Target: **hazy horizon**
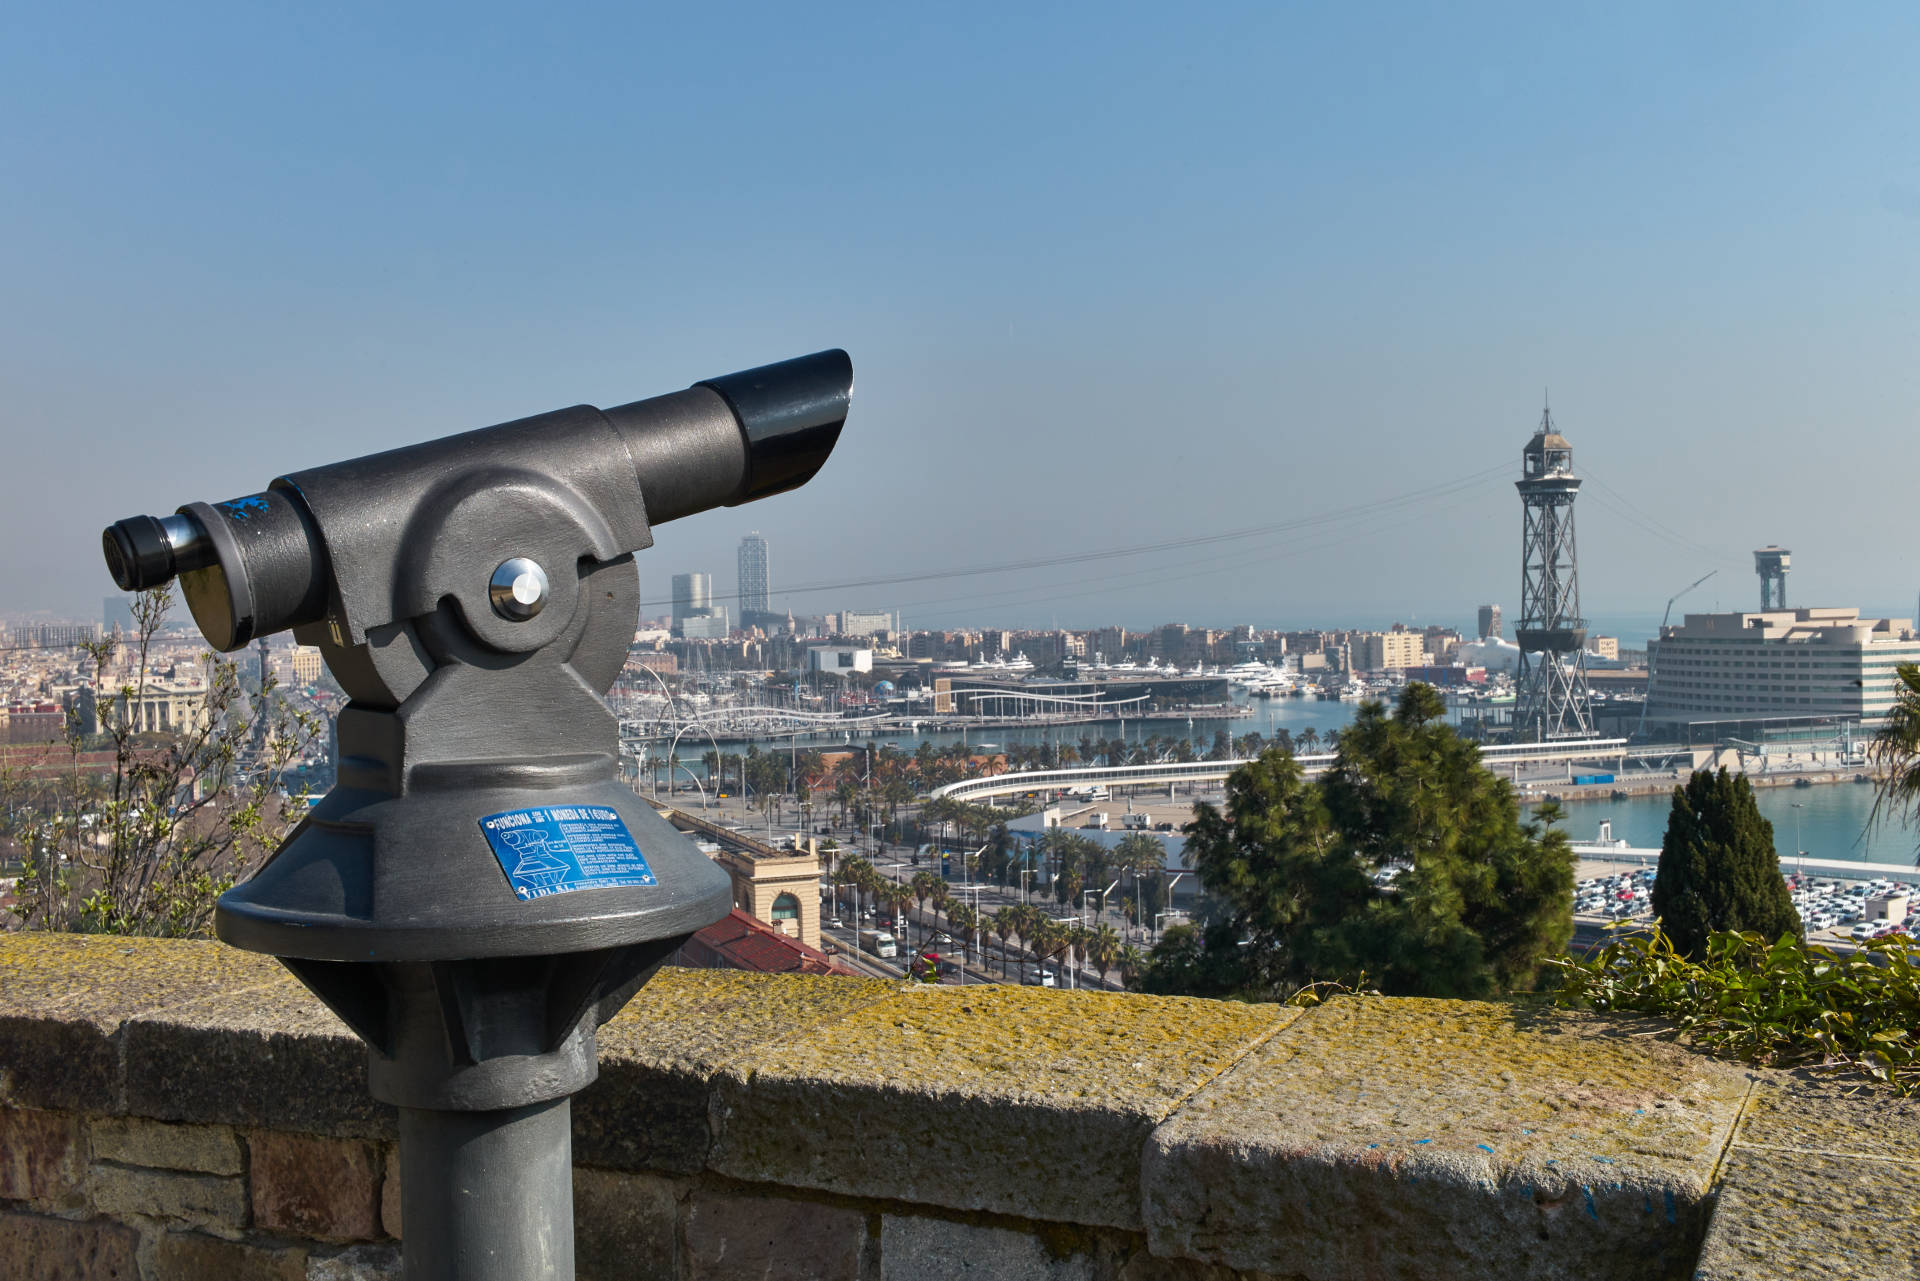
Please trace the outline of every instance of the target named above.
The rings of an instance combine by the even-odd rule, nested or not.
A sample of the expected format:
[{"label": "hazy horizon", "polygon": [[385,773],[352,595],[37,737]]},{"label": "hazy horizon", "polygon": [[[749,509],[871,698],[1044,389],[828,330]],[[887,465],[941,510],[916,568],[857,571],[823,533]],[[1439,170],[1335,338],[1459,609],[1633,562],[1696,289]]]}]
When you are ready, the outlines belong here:
[{"label": "hazy horizon", "polygon": [[[4,611],[97,618],[108,591],[97,531],[116,518],[255,492],[278,473],[576,403],[610,405],[831,345],[853,353],[855,407],[834,459],[803,491],[662,526],[640,562],[647,612],[659,612],[673,572],[703,571],[730,597],[742,533],[769,538],[775,609],[898,611],[910,627],[1470,621],[1483,600],[1518,614],[1519,457],[1547,394],[1575,453],[1583,603],[1590,619],[1652,617],[1690,580],[1719,571],[1674,611],[1757,607],[1750,548],[1792,547],[1788,600],[1910,615],[1920,582],[1903,545],[1913,470],[1920,168],[1913,132],[1920,12],[1883,3],[1842,8],[1632,5],[1571,11],[1488,4],[1389,13],[1255,5],[926,14],[891,9],[550,13],[479,4],[451,11],[44,10],[18,17],[0,56],[8,294],[0,345],[0,435],[10,467]],[[959,571],[1119,549],[1154,549],[984,575]]]}]

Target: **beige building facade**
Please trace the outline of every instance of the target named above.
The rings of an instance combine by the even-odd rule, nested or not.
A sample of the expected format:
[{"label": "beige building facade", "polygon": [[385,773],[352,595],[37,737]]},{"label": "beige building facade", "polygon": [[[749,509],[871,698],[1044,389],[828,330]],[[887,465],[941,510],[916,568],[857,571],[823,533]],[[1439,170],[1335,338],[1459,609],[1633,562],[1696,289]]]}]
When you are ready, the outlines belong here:
[{"label": "beige building facade", "polygon": [[1702,721],[1797,717],[1849,719],[1877,727],[1893,704],[1897,665],[1920,662],[1920,640],[1910,619],[1864,618],[1853,608],[1801,608],[1760,612],[1687,615],[1679,626],[1668,626],[1651,646],[1648,722],[1675,728]]},{"label": "beige building facade", "polygon": [[814,948],[820,948],[820,863],[817,853],[811,848],[803,850],[779,851],[771,855],[725,850],[712,855],[732,880],[734,906],[782,933]]},{"label": "beige building facade", "polygon": [[291,669],[294,682],[300,686],[316,685],[322,678],[325,668],[321,650],[317,647],[294,645],[291,657]]},{"label": "beige building facade", "polygon": [[192,734],[206,728],[209,716],[206,704],[208,690],[203,685],[172,685],[155,682],[146,685],[135,695],[113,697],[107,705],[111,710],[104,713],[115,718],[118,723],[130,723],[135,732],[157,732]]},{"label": "beige building facade", "polygon": [[1426,660],[1422,634],[1408,631],[1356,634],[1352,639],[1353,664],[1357,669],[1374,671],[1399,669],[1424,665]]}]

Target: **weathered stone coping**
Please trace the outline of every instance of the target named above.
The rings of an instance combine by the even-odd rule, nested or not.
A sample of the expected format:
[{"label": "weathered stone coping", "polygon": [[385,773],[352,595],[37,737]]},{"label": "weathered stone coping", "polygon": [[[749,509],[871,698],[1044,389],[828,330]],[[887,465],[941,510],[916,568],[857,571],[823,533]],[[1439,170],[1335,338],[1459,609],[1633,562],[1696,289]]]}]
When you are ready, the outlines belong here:
[{"label": "weathered stone coping", "polygon": [[[1000,986],[921,987],[864,979],[663,970],[601,1034],[601,1078],[575,1100],[576,1160],[586,1170],[645,1177],[678,1242],[674,1275],[732,1276],[697,1264],[733,1204],[799,1205],[807,1222],[853,1222],[848,1277],[965,1274],[970,1250],[1027,1252],[992,1275],[1118,1277],[1688,1277],[1907,1275],[1833,1266],[1861,1244],[1823,1208],[1823,1190],[1842,1189],[1885,1263],[1914,1260],[1913,1176],[1920,1173],[1920,1107],[1810,1088],[1693,1054],[1634,1022],[1478,1003],[1350,997],[1307,1012],[1221,1002]],[[364,1049],[277,963],[211,943],[14,934],[0,937],[0,1100],[14,1115],[86,1117],[96,1163],[119,1142],[98,1117],[221,1127],[242,1135],[303,1134],[390,1150],[393,1116],[366,1096]],[[112,1205],[27,1198],[40,1213],[112,1215]]]}]

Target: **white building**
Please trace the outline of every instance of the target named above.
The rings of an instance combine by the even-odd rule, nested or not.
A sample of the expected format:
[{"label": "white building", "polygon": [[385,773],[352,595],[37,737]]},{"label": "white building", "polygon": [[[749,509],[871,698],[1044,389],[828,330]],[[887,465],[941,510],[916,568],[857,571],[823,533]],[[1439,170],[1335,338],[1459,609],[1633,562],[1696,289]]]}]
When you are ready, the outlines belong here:
[{"label": "white building", "polygon": [[872,671],[873,653],[872,649],[838,646],[818,646],[807,649],[807,670],[843,675],[857,672],[868,673]]},{"label": "white building", "polygon": [[1476,641],[1464,642],[1456,647],[1454,658],[1461,665],[1485,668],[1489,673],[1500,672],[1511,674],[1517,671],[1520,654],[1518,645],[1495,637],[1489,637]]},{"label": "white building", "polygon": [[1842,718],[1877,726],[1892,705],[1898,664],[1920,662],[1920,640],[1910,619],[1864,618],[1853,608],[1800,608],[1746,613],[1688,614],[1680,625],[1665,627],[1650,647],[1649,723],[1681,728],[1692,722],[1790,717]]}]

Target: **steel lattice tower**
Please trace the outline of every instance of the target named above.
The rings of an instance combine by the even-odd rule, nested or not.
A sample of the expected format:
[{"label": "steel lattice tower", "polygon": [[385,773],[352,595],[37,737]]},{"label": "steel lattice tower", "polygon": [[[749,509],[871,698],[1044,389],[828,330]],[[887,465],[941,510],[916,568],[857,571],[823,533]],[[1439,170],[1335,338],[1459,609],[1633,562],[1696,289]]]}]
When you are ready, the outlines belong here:
[{"label": "steel lattice tower", "polygon": [[1584,662],[1586,631],[1579,604],[1574,515],[1574,503],[1581,481],[1572,474],[1572,446],[1553,426],[1549,409],[1544,407],[1540,426],[1523,451],[1523,479],[1516,483],[1523,504],[1523,570],[1520,618],[1514,635],[1520,648],[1515,733],[1522,739],[1544,739],[1590,735],[1594,732]]}]

